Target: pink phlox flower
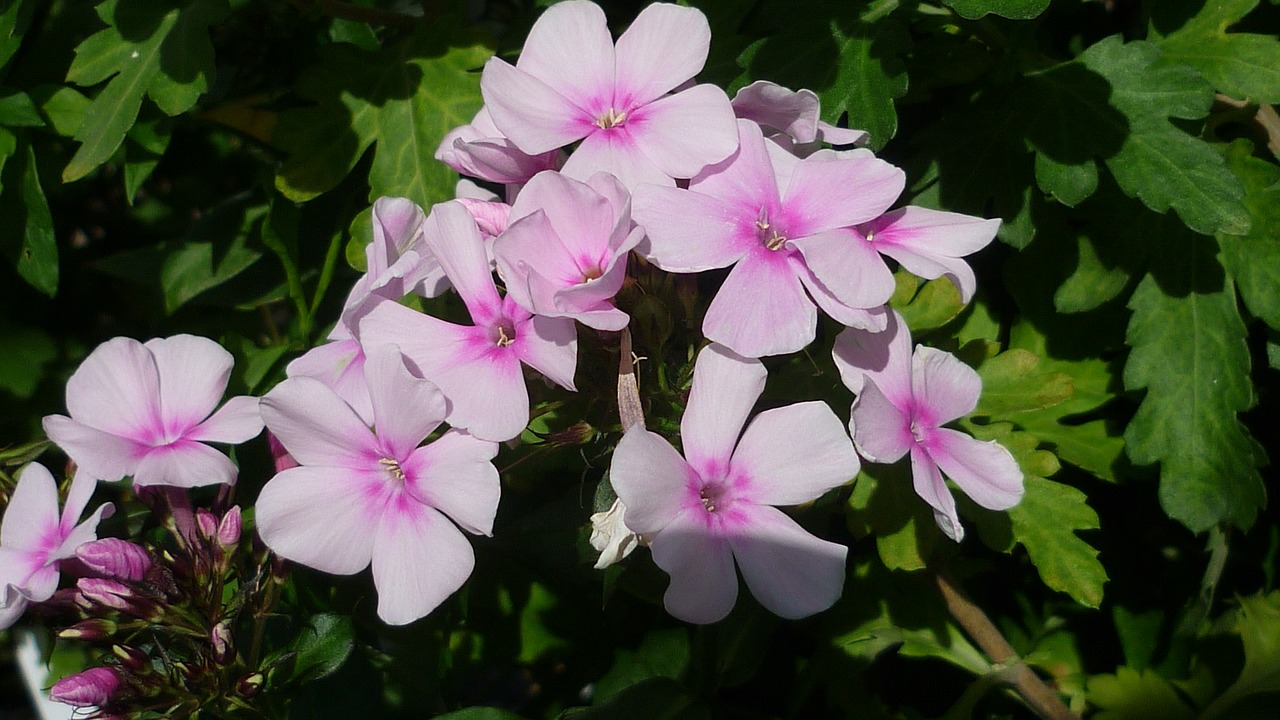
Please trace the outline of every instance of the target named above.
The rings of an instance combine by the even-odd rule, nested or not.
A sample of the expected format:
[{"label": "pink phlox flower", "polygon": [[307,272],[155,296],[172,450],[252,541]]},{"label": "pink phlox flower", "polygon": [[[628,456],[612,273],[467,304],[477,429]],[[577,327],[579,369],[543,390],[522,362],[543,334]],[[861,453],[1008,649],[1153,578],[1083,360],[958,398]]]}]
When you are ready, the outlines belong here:
[{"label": "pink phlox flower", "polygon": [[499,272],[505,281],[509,296],[528,311],[542,316],[573,318],[594,329],[617,331],[627,326],[630,317],[614,306],[613,299],[625,280],[627,256],[644,235],[630,220],[630,196],[613,175],[598,173],[584,183],[552,171],[536,175],[522,190],[511,210],[512,223],[495,242],[494,250]]},{"label": "pink phlox flower", "polygon": [[825,142],[835,146],[846,146],[864,142],[868,136],[865,131],[837,127],[820,119],[820,100],[816,94],[806,89],[795,91],[768,81],[760,80],[741,88],[731,101],[736,117],[753,121],[760,125],[766,137],[782,146],[798,157],[805,157],[820,149]]},{"label": "pink phlox flower", "polygon": [[730,154],[736,146],[732,109],[724,92],[711,84],[684,85],[703,69],[709,49],[710,31],[706,17],[696,9],[656,3],[645,8],[614,45],[602,9],[590,2],[571,0],[549,7],[532,28],[515,67],[495,57],[487,62],[480,83],[485,102],[495,126],[525,153],[542,154],[581,140],[563,167],[564,174],[583,181],[602,170],[616,175],[628,189],[643,181],[674,185],[673,178],[688,178]]},{"label": "pink phlox flower", "polygon": [[95,489],[96,479],[80,471],[73,478],[65,507],[59,512],[57,486],[50,472],[42,465],[30,463],[19,473],[17,484],[0,524],[0,629],[9,627],[19,618],[29,603],[47,601],[56,591],[60,575],[58,565],[59,561],[74,557],[77,547],[96,539],[98,522],[114,512],[112,503],[101,504],[83,523],[78,521]]},{"label": "pink phlox flower", "polygon": [[764,388],[766,372],[762,364],[713,344],[701,351],[696,362],[691,393],[680,427],[684,458],[664,438],[637,425],[629,429],[614,451],[609,479],[626,507],[626,527],[648,540],[655,563],[672,577],[663,602],[674,617],[696,623],[712,623],[728,615],[736,601],[738,582],[734,570],[735,560],[751,593],[769,610],[785,618],[802,618],[830,607],[841,596],[847,548],[811,535],[776,507],[806,503],[851,480],[859,471],[859,461],[841,422],[823,402],[803,402],[761,412],[742,431],[749,413]]},{"label": "pink phlox flower", "polygon": [[875,251],[850,228],[878,217],[897,199],[905,184],[904,172],[862,150],[840,155],[826,150],[802,160],[764,138],[757,123],[739,119],[740,148],[733,156],[693,177],[687,190],[651,185],[642,186],[634,192],[633,215],[649,236],[637,249],[661,269],[685,273],[734,266],[707,310],[702,331],[707,338],[749,358],[799,351],[814,339],[817,320],[815,304],[844,325],[877,329],[884,326],[883,306],[896,287],[891,273]]},{"label": "pink phlox flower", "polygon": [[473,534],[490,535],[500,493],[499,475],[491,462],[498,446],[452,428],[431,443],[420,445],[445,419],[445,398],[432,383],[412,376],[395,346],[372,346],[365,368],[373,409],[372,427],[325,385],[310,377],[287,378],[262,399],[262,413],[270,430],[300,465],[276,474],[262,489],[256,508],[257,528],[265,544],[283,557],[332,574],[354,574],[371,565],[378,596],[378,615],[389,624],[407,624],[429,613],[462,585],[474,567],[473,549],[458,527]]},{"label": "pink phlox flower", "polygon": [[558,148],[531,155],[521,151],[494,124],[487,107],[482,107],[470,124],[457,127],[448,133],[442,140],[435,153],[435,158],[461,174],[487,181],[507,185],[522,185],[539,172],[558,169],[564,163],[564,154]]},{"label": "pink phlox flower", "polygon": [[417,374],[435,383],[449,402],[448,422],[484,439],[500,442],[516,437],[529,421],[529,400],[521,365],[526,364],[566,389],[573,390],[577,355],[576,329],[572,319],[538,316],[519,306],[511,296],[499,296],[473,215],[457,201],[435,205],[425,225],[426,241],[465,304],[475,325],[467,326],[454,324],[394,303],[383,303],[373,309],[360,325],[363,345],[394,344],[399,346]]},{"label": "pink phlox flower", "polygon": [[1001,223],[1000,219],[988,219],[912,206],[908,206],[887,213],[856,228],[858,235],[880,253],[896,260],[908,271],[922,278],[931,279],[945,276],[955,284],[963,302],[968,303],[976,289],[976,279],[971,268],[962,258],[986,247],[995,237]]},{"label": "pink phlox flower", "polygon": [[[287,377],[309,377],[321,381],[353,408],[362,418],[372,421],[372,407],[365,379],[364,368],[366,359],[363,347],[346,329],[340,321],[331,334],[328,342],[313,348],[289,363],[286,369]],[[364,312],[368,312],[378,303],[370,303]]]},{"label": "pink phlox flower", "polygon": [[953,499],[943,478],[943,473],[980,506],[1001,511],[1016,505],[1023,495],[1023,474],[1009,451],[994,440],[983,442],[943,426],[974,411],[981,393],[981,379],[975,371],[950,354],[921,344],[912,354],[910,332],[901,316],[893,311],[888,328],[876,334],[849,328],[838,336],[832,353],[844,383],[858,395],[853,405],[850,427],[858,450],[869,462],[892,463],[910,452],[913,482],[917,494],[929,504],[942,531],[956,542],[964,536]]},{"label": "pink phlox flower", "polygon": [[235,444],[249,440],[263,430],[256,397],[244,396],[233,397],[215,411],[227,385],[234,361],[232,355],[212,340],[187,334],[142,342],[122,337],[105,342],[90,354],[67,382],[66,401],[70,416],[50,415],[42,420],[46,434],[83,470],[99,480],[116,480],[131,474],[136,485],[165,485],[184,487],[236,482],[237,469],[227,456],[204,444],[208,442]]}]

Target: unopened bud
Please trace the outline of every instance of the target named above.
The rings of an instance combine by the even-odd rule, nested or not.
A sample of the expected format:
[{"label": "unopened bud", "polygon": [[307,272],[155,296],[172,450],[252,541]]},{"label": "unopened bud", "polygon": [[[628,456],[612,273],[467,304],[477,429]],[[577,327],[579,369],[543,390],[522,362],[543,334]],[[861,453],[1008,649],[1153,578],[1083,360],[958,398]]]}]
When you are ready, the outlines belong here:
[{"label": "unopened bud", "polygon": [[133,590],[128,586],[118,581],[102,578],[81,578],[76,582],[81,594],[89,603],[117,610],[125,610],[129,606],[127,602],[135,596]]},{"label": "unopened bud", "polygon": [[594,427],[585,421],[578,421],[567,428],[548,434],[545,439],[551,446],[556,447],[585,444],[595,437],[596,431]]},{"label": "unopened bud", "polygon": [[266,434],[271,455],[273,459],[276,472],[279,473],[291,468],[300,466],[299,464],[289,453],[279,441],[274,434],[269,431]]},{"label": "unopened bud", "polygon": [[137,581],[142,579],[152,563],[151,555],[143,548],[133,543],[118,538],[104,538],[80,545],[76,550],[77,557],[89,570],[105,578],[128,581]]},{"label": "unopened bud", "polygon": [[265,678],[261,672],[254,672],[244,676],[237,681],[236,692],[241,696],[245,698],[251,698],[255,696],[264,684]]},{"label": "unopened bud", "polygon": [[88,641],[101,641],[115,634],[118,628],[115,622],[106,619],[96,618],[79,622],[59,632],[59,637],[70,639],[78,639]]},{"label": "unopened bud", "polygon": [[121,680],[116,671],[106,667],[97,667],[64,678],[55,683],[50,690],[50,698],[55,701],[77,707],[91,707],[107,705],[120,686]]},{"label": "unopened bud", "polygon": [[150,665],[150,660],[147,654],[139,648],[131,647],[117,644],[112,647],[112,654],[119,659],[122,666],[135,672],[142,670]]},{"label": "unopened bud", "polygon": [[241,510],[239,506],[233,506],[223,517],[217,529],[217,541],[224,548],[230,548],[238,545],[242,529]]},{"label": "unopened bud", "polygon": [[216,518],[212,513],[202,508],[196,511],[196,522],[200,533],[203,537],[212,539],[216,537],[218,522]]},{"label": "unopened bud", "polygon": [[210,644],[212,649],[214,661],[220,665],[228,665],[235,659],[235,652],[232,635],[228,622],[224,620],[213,627],[210,633]]}]

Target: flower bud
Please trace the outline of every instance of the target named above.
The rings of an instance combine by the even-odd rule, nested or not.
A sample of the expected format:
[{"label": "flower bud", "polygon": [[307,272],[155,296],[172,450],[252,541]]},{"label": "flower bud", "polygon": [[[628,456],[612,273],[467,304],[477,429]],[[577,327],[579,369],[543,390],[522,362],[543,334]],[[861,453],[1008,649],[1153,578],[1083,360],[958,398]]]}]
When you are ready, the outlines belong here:
[{"label": "flower bud", "polygon": [[276,472],[279,473],[291,468],[299,466],[299,464],[289,453],[274,435],[268,430],[266,434],[268,441],[269,448],[274,462]]},{"label": "flower bud", "polygon": [[105,578],[128,581],[137,581],[142,579],[152,563],[151,555],[143,548],[133,543],[118,538],[104,538],[80,545],[76,550],[77,558],[91,571]]},{"label": "flower bud", "polygon": [[558,447],[585,444],[591,441],[596,435],[595,427],[584,421],[578,421],[566,428],[546,435],[547,442],[553,447]]},{"label": "flower bud", "polygon": [[80,578],[77,582],[77,586],[83,598],[91,604],[117,610],[124,610],[129,607],[128,601],[136,595],[129,586],[114,580],[99,578]]},{"label": "flower bud", "polygon": [[216,518],[212,513],[202,508],[196,511],[196,520],[197,526],[201,535],[206,538],[214,538],[217,534],[217,529],[218,523]]},{"label": "flower bud", "polygon": [[118,628],[115,622],[106,619],[97,618],[82,621],[63,630],[58,633],[59,637],[70,639],[78,639],[88,641],[100,641],[114,635]]},{"label": "flower bud", "polygon": [[236,688],[236,692],[241,696],[245,698],[251,698],[256,695],[264,683],[265,679],[264,675],[260,672],[254,672],[244,676],[237,681]]},{"label": "flower bud", "polygon": [[121,665],[129,670],[136,672],[150,666],[150,660],[148,655],[141,649],[117,644],[112,646],[112,654],[119,659]]},{"label": "flower bud", "polygon": [[50,697],[53,701],[77,707],[103,706],[109,702],[120,686],[121,680],[116,671],[106,667],[97,667],[64,678],[55,683],[50,690]]},{"label": "flower bud", "polygon": [[213,627],[210,633],[210,644],[212,649],[214,662],[220,665],[228,665],[235,659],[235,652],[232,635],[228,622],[224,620]]},{"label": "flower bud", "polygon": [[230,548],[238,545],[242,529],[241,510],[239,506],[233,506],[223,517],[218,526],[216,538],[219,544],[224,548]]}]

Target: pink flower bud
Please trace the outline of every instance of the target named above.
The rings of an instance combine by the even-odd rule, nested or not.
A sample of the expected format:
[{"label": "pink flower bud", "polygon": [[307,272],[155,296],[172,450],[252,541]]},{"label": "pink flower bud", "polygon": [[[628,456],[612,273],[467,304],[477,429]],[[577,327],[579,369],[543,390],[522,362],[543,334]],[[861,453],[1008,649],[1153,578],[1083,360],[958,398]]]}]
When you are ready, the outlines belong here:
[{"label": "pink flower bud", "polygon": [[104,538],[80,545],[76,550],[77,557],[89,570],[105,578],[128,581],[140,581],[152,564],[152,560],[148,552],[140,546],[124,540],[115,538]]},{"label": "pink flower bud", "polygon": [[197,524],[200,534],[207,538],[214,538],[217,534],[217,530],[218,522],[214,515],[206,509],[201,508],[197,511],[196,516]]},{"label": "pink flower bud", "polygon": [[150,660],[147,654],[139,648],[131,647],[117,644],[112,646],[112,653],[119,659],[122,666],[135,672],[142,670],[150,665]]},{"label": "pink flower bud", "polygon": [[77,580],[77,586],[82,596],[90,603],[117,610],[126,610],[129,606],[129,600],[133,598],[135,594],[131,588],[117,581],[103,578],[87,578]]},{"label": "pink flower bud", "polygon": [[220,665],[228,665],[235,657],[235,651],[232,636],[228,622],[224,620],[214,626],[210,633],[210,640],[214,661]]},{"label": "pink flower bud", "polygon": [[269,430],[266,434],[270,451],[274,462],[275,468],[277,473],[282,472],[287,469],[300,466],[299,464],[288,452],[275,436]]},{"label": "pink flower bud", "polygon": [[241,696],[247,698],[251,698],[255,696],[265,681],[264,675],[260,672],[254,672],[244,676],[237,681],[236,688],[236,692]]},{"label": "pink flower bud", "polygon": [[224,548],[230,548],[236,546],[239,542],[242,526],[241,510],[239,506],[233,506],[224,516],[219,524],[217,531],[217,541]]},{"label": "pink flower bud", "polygon": [[87,641],[98,641],[108,638],[117,631],[117,623],[106,619],[97,618],[82,621],[63,630],[58,633],[59,637],[70,639],[79,639]]},{"label": "pink flower bud", "polygon": [[120,686],[121,682],[119,675],[111,668],[97,667],[64,678],[55,683],[50,690],[50,698],[55,701],[77,707],[86,707],[101,706],[107,704]]}]

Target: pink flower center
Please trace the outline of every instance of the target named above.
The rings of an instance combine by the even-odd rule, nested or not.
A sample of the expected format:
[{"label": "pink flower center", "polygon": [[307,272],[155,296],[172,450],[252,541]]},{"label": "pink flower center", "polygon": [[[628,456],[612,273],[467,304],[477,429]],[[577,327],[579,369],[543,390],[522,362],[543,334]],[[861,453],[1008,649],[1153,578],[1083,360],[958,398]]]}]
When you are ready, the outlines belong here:
[{"label": "pink flower center", "polygon": [[699,492],[699,498],[705,510],[709,513],[715,513],[718,511],[723,511],[731,504],[731,498],[727,486],[719,483],[709,483],[701,488]]},{"label": "pink flower center", "polygon": [[599,267],[591,266],[582,271],[583,278],[582,282],[585,283],[603,276],[603,272]]},{"label": "pink flower center", "polygon": [[595,120],[595,124],[602,129],[609,129],[623,124],[628,116],[626,112],[619,112],[611,107],[606,112]]},{"label": "pink flower center", "polygon": [[499,347],[507,347],[514,343],[516,336],[514,325],[509,322],[500,322],[493,327],[492,332],[492,338],[494,343]]},{"label": "pink flower center", "polygon": [[393,480],[401,484],[405,483],[407,479],[404,471],[397,460],[389,457],[383,457],[378,460],[379,464],[384,467]]},{"label": "pink flower center", "polygon": [[788,239],[780,228],[773,227],[770,221],[768,208],[762,207],[755,222],[758,238],[765,248],[771,251],[781,250]]}]

